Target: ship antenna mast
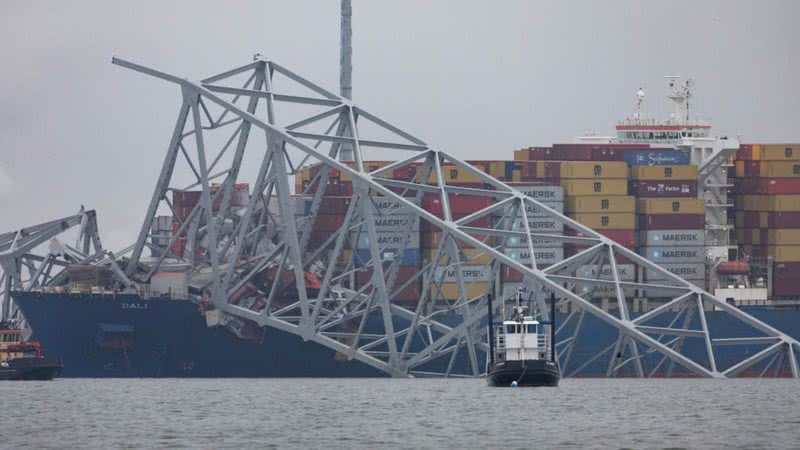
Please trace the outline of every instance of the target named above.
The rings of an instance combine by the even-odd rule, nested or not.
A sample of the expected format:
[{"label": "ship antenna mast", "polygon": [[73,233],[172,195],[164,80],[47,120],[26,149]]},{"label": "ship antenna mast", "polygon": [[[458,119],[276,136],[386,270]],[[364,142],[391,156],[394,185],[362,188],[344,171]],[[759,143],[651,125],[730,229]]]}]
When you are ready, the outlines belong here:
[{"label": "ship antenna mast", "polygon": [[[341,0],[341,18],[340,41],[340,95],[345,98],[352,99],[352,11],[351,0]],[[353,161],[353,148],[349,145],[342,145],[340,148],[339,161]]]},{"label": "ship antenna mast", "polygon": [[637,93],[637,100],[635,116],[637,118],[641,118],[641,110],[642,106],[645,96],[645,94],[642,88],[640,88]]}]

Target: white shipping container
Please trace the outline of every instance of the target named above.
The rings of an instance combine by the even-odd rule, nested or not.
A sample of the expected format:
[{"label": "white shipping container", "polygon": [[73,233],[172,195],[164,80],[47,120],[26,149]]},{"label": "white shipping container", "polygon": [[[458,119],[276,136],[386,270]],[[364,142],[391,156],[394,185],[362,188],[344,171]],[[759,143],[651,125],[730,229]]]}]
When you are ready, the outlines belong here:
[{"label": "white shipping container", "polygon": [[[543,218],[535,218],[527,220],[530,233],[559,233],[563,232],[564,227],[562,223],[553,219]],[[524,222],[520,219],[515,219],[512,223],[511,229],[514,231],[525,231]]]},{"label": "white shipping container", "polygon": [[705,247],[700,247],[673,246],[675,247],[640,247],[640,254],[650,260],[659,264],[668,263],[701,263],[705,261]]},{"label": "white shipping container", "polygon": [[[563,247],[555,247],[551,248],[534,248],[534,254],[536,259],[537,265],[547,265],[556,263],[564,259],[564,252]],[[522,264],[531,265],[531,259],[530,252],[526,249],[506,249],[505,254],[516,260],[521,262]]]},{"label": "white shipping container", "polygon": [[[483,265],[485,266],[461,266],[460,269],[461,277],[465,283],[484,283],[489,281],[491,277],[491,266]],[[434,281],[438,283],[457,283],[457,267],[436,267],[434,274]]]},{"label": "white shipping container", "polygon": [[[670,272],[678,276],[687,280],[698,280],[705,279],[706,271],[705,263],[673,263],[671,264],[661,264],[660,266]],[[650,281],[659,281],[666,280],[667,276],[660,272],[653,270],[645,269],[645,280]]]},{"label": "white shipping container", "polygon": [[663,247],[670,246],[704,246],[705,242],[705,230],[699,229],[693,230],[661,230],[639,231],[639,246],[659,246]]},{"label": "white shipping container", "polygon": [[514,185],[513,187],[529,197],[541,202],[564,202],[564,192],[563,187],[559,186],[526,185]]},{"label": "white shipping container", "polygon": [[[591,278],[605,280],[613,280],[612,269],[612,265],[603,265],[601,269],[597,264],[593,265],[586,265],[579,267],[576,273],[578,277],[585,278]],[[636,277],[636,272],[634,264],[617,264],[617,274],[620,281],[635,281]]]},{"label": "white shipping container", "polygon": [[[405,249],[418,249],[420,246],[420,236],[419,231],[403,232],[405,231],[392,231],[388,232],[377,232],[377,239],[379,248],[399,248],[404,243],[406,243]],[[369,234],[363,230],[358,239],[358,249],[369,249]]]}]

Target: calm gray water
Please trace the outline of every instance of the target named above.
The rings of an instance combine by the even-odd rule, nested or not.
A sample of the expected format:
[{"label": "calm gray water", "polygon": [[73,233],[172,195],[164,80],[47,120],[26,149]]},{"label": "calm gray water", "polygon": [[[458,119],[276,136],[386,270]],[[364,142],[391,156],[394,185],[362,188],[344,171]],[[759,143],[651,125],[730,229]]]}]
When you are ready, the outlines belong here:
[{"label": "calm gray water", "polygon": [[64,379],[51,382],[0,382],[0,447],[8,448],[410,448],[800,448],[800,383],[790,380],[563,380],[560,388],[488,388],[483,380],[301,379],[159,379],[116,379],[78,380]]}]

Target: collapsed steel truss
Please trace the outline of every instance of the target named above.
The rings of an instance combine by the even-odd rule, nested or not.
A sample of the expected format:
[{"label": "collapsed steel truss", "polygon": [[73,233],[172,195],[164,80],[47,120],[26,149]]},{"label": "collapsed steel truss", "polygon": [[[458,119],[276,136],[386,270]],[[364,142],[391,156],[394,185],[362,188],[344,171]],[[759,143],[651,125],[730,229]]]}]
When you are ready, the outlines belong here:
[{"label": "collapsed steel truss", "polygon": [[[115,58],[113,63],[175,84],[181,87],[182,103],[161,171],[136,243],[129,250],[129,259],[116,274],[129,288],[145,282],[176,255],[208,280],[204,287],[209,302],[225,316],[290,333],[329,348],[393,376],[426,375],[477,376],[484,372],[486,294],[505,295],[499,273],[508,269],[522,275],[528,297],[546,321],[545,298],[554,293],[567,317],[559,328],[557,348],[563,370],[568,376],[605,357],[609,377],[630,371],[637,376],[652,376],[673,369],[703,377],[729,377],[744,370],[779,371],[787,365],[793,377],[798,377],[797,358],[800,343],[633,252],[496,179],[276,63],[256,55],[255,61],[197,82]],[[409,280],[396,280],[401,259],[387,258],[379,241],[376,219],[409,214],[443,235],[438,247]],[[342,225],[321,244],[308,245],[326,187],[334,171],[352,180],[353,194]],[[171,233],[167,244],[153,245],[158,233],[151,227],[162,210],[178,217],[168,193],[189,188],[201,189],[200,200]],[[616,340],[579,366],[572,361],[587,320],[598,320],[617,330]],[[297,218],[288,176],[297,175],[301,167],[319,163],[321,167],[305,191],[312,199],[310,213]],[[244,156],[253,154],[259,163],[247,204],[234,210],[231,203],[236,183],[243,182]],[[580,245],[584,250],[544,269],[536,262],[536,249],[554,245]],[[460,218],[451,213],[449,194],[492,198],[492,205]],[[268,267],[293,279],[297,297],[290,301],[280,295],[281,275],[253,291],[244,288]],[[460,270],[474,258],[483,258],[491,268],[486,290],[476,291]],[[659,276],[658,284],[623,280],[617,267],[623,259]],[[727,314],[741,322],[741,335],[720,335],[708,325],[709,314]],[[540,233],[530,229],[528,218],[550,217],[575,234]],[[721,345],[745,345],[758,351],[737,361],[720,361],[715,350]],[[393,301],[399,291],[419,280],[423,289],[413,311]],[[466,187],[446,182],[445,167],[454,167],[480,180],[482,187]],[[432,300],[445,281],[442,266],[454,269],[457,297]],[[373,170],[365,164],[372,149],[391,150],[395,162]],[[630,307],[640,297],[667,299],[634,319]],[[511,257],[505,249],[512,238],[526,244],[530,260]],[[358,239],[367,239],[369,255],[357,265],[349,251]],[[425,193],[439,196],[442,212],[430,212],[421,206]],[[319,272],[322,284],[314,293],[306,289],[305,271]],[[682,351],[688,338],[704,341],[704,356]],[[395,249],[399,255],[410,245],[412,229],[397,229],[401,244]],[[360,271],[369,273],[370,282],[358,287],[342,282]],[[601,308],[593,300],[602,289],[611,300],[611,307]],[[391,211],[376,209],[375,199],[391,200],[397,206]],[[257,307],[242,305],[242,295],[262,298]],[[396,176],[397,170],[414,164],[417,169],[406,178]],[[169,248],[185,238],[185,251],[178,256]],[[179,166],[192,178],[188,186],[180,185]],[[352,151],[353,163],[339,161],[344,150]],[[145,247],[151,247],[156,258],[144,258]],[[581,268],[598,268],[589,277]],[[487,227],[485,217],[498,217]]]},{"label": "collapsed steel truss", "polygon": [[[78,214],[9,232],[0,234],[0,287],[0,322],[19,323],[22,319],[12,302],[11,292],[15,290],[28,290],[58,283],[63,278],[62,269],[70,264],[112,264],[112,260],[104,261],[105,254],[98,233],[95,211],[84,211],[82,207]],[[57,239],[58,235],[78,225],[79,227],[75,245],[71,246]],[[36,254],[34,250],[47,241],[51,242],[45,255]],[[123,274],[117,265],[120,276]]]}]

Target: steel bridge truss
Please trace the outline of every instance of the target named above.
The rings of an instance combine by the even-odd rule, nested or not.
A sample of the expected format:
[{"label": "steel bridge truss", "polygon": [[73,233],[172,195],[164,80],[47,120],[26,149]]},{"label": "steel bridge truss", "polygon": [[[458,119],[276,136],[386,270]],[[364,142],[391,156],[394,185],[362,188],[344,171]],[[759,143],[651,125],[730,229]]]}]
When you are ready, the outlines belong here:
[{"label": "steel bridge truss", "polygon": [[[566,375],[578,373],[587,365],[602,363],[608,375],[660,376],[680,373],[704,377],[731,377],[745,371],[766,374],[781,369],[797,378],[798,341],[502,182],[274,62],[257,55],[252,62],[197,82],[115,58],[115,64],[180,86],[182,99],[178,117],[146,216],[123,272],[134,283],[147,281],[170,258],[177,257],[192,264],[194,274],[203,276],[207,300],[228,319],[278,329],[331,349],[392,376],[478,376],[485,372],[487,343],[485,335],[486,294],[508,297],[500,274],[509,271],[521,275],[526,294],[543,319],[549,320],[544,302],[552,293],[567,316],[558,328],[557,351]],[[413,228],[397,227],[390,254],[382,241],[381,219],[409,218],[442,235],[437,247],[419,265],[412,277],[398,280],[403,251],[411,247]],[[321,216],[325,189],[334,176],[352,181],[353,193],[341,224],[322,243],[309,241]],[[200,200],[177,224],[166,245],[154,249],[152,224],[161,210],[178,216],[169,193],[188,188],[201,190]],[[615,340],[580,364],[574,361],[584,342],[580,333],[592,319],[614,329]],[[310,165],[320,166],[304,193],[311,203],[310,212],[298,211],[288,178]],[[537,263],[537,250],[565,244],[582,250],[546,268]],[[491,199],[489,205],[466,215],[452,213],[449,200],[456,195]],[[658,282],[627,281],[620,275],[619,264],[633,264],[657,276]],[[236,183],[244,182],[244,171],[256,168],[246,205],[232,206]],[[542,233],[530,228],[530,218],[549,217],[573,233]],[[741,322],[740,335],[714,330],[710,316],[726,314]],[[447,183],[447,171],[454,167],[480,181],[480,188]],[[394,298],[415,281],[422,284],[418,301],[404,306]],[[717,356],[721,345],[756,349],[736,361]],[[463,269],[477,262],[490,267],[487,277],[476,281],[465,276]],[[394,162],[377,168],[367,163],[378,151],[390,151]],[[630,309],[644,297],[662,299],[635,318]],[[511,240],[525,242],[528,257],[517,257],[508,251]],[[700,340],[705,351],[698,355],[683,349],[688,339]],[[319,274],[319,287],[307,288],[307,271]],[[422,207],[426,194],[438,199],[438,209]],[[182,256],[168,250],[182,238],[186,242]],[[445,283],[456,286],[456,295],[439,296]],[[352,152],[353,162],[340,162],[341,152]],[[145,247],[153,247],[154,260],[143,258]],[[359,285],[351,281],[360,273],[369,280]],[[356,257],[356,248],[367,248],[367,256]],[[378,202],[391,202],[392,208],[377,208]]]},{"label": "steel bridge truss", "polygon": [[[0,322],[20,323],[23,319],[14,305],[11,292],[17,290],[29,290],[60,283],[64,278],[63,268],[70,264],[112,264],[114,259],[107,259],[99,237],[95,211],[81,209],[77,214],[10,232],[0,234]],[[79,227],[74,247],[63,242],[56,237],[76,226]],[[43,256],[40,249],[49,240],[47,250]],[[122,272],[117,265],[119,276]]]}]

